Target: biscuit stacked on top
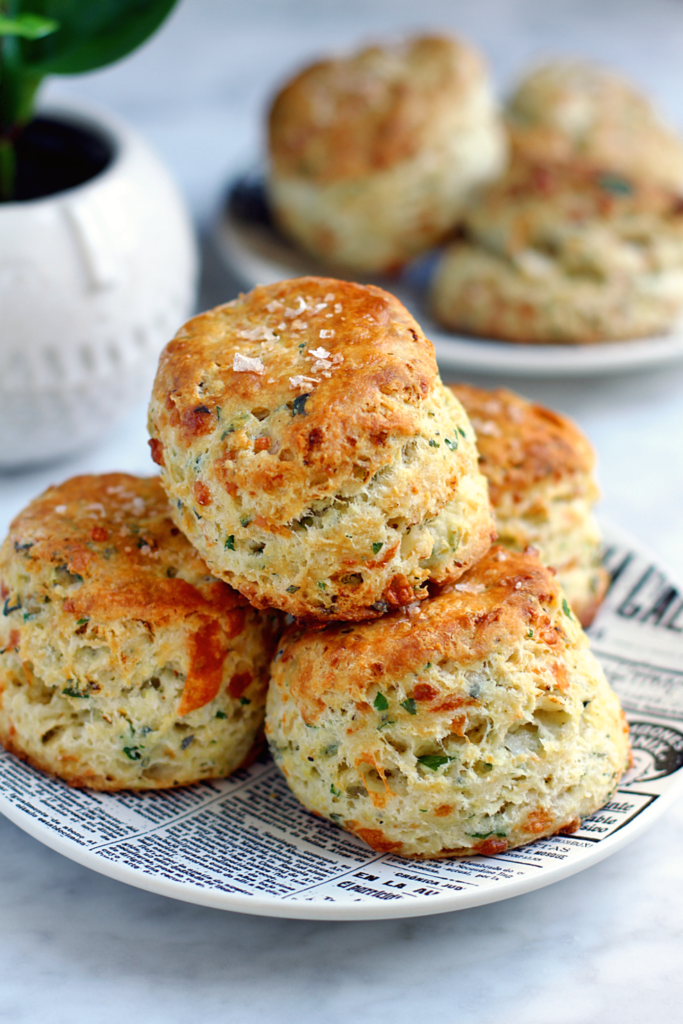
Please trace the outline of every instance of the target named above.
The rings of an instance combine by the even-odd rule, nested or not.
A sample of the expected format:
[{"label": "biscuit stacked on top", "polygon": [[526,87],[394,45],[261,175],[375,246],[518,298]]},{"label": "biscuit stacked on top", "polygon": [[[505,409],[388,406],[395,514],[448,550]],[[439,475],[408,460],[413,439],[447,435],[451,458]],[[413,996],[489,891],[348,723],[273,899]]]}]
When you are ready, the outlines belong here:
[{"label": "biscuit stacked on top", "polygon": [[268,195],[278,225],[299,245],[328,262],[363,273],[390,272],[439,241],[453,228],[475,187],[499,174],[505,162],[508,144],[482,57],[471,46],[447,37],[416,37],[394,46],[372,46],[349,56],[323,61],[306,68],[281,90],[270,109]]},{"label": "biscuit stacked on top", "polygon": [[461,332],[520,342],[590,343],[654,335],[672,329],[683,311],[683,216],[680,199],[683,188],[683,140],[662,123],[646,97],[614,74],[581,62],[561,62],[538,69],[522,82],[508,105],[506,118],[514,155],[508,172],[481,195],[463,217],[463,236],[445,250],[433,282],[432,306],[437,319]]},{"label": "biscuit stacked on top", "polygon": [[369,619],[427,597],[427,583],[454,581],[489,548],[494,532],[485,479],[478,468],[474,434],[462,406],[441,383],[432,346],[400,301],[379,288],[322,278],[304,278],[263,287],[190,321],[163,352],[149,410],[151,443],[176,523],[216,572],[258,607],[276,607],[306,622]]}]

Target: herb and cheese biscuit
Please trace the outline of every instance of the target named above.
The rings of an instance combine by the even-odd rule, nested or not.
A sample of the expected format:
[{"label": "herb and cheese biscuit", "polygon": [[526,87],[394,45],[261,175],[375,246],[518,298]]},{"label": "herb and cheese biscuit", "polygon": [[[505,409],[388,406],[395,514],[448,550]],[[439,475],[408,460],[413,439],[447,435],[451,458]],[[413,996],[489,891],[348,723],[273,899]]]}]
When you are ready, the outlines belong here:
[{"label": "herb and cheese biscuit", "polygon": [[603,805],[617,786],[629,754],[627,726],[617,700],[553,576],[534,555],[509,552],[497,545],[453,587],[415,608],[361,624],[337,624],[320,631],[288,630],[272,665],[265,730],[272,752],[293,793],[308,808],[354,833],[378,851],[419,858],[499,853],[540,837],[576,829],[581,819]]},{"label": "herb and cheese biscuit", "polygon": [[505,164],[507,144],[482,57],[468,45],[447,37],[421,37],[393,46],[372,46],[348,57],[322,61],[305,69],[282,89],[270,110],[268,191],[275,218],[286,234],[317,257],[363,272],[392,271],[442,238],[456,223],[474,187],[498,175]]},{"label": "herb and cheese biscuit", "polygon": [[476,434],[482,472],[487,477],[499,542],[509,549],[523,551],[529,546],[536,548],[544,565],[553,567],[570,605],[584,626],[590,624],[606,591],[609,576],[600,564],[600,532],[592,509],[599,495],[594,475],[595,457],[590,443],[571,420],[502,388],[491,391],[463,384],[449,386],[467,412]]},{"label": "herb and cheese biscuit", "polygon": [[463,223],[463,238],[445,248],[433,280],[432,303],[435,316],[445,325],[465,333],[519,342],[588,343],[656,335],[674,327],[683,309],[683,206],[673,194],[608,173],[587,171],[573,167],[536,166],[518,161],[501,180],[489,188],[468,212]]},{"label": "herb and cheese biscuit", "polygon": [[167,501],[157,478],[143,479],[118,473],[74,478],[49,489],[16,517],[0,553],[0,591],[4,608],[0,621],[0,741],[9,751],[74,785],[103,790],[165,788],[228,775],[247,759],[262,729],[268,666],[277,634],[277,614],[255,612],[235,591],[211,575],[204,562],[169,518]]},{"label": "herb and cheese biscuit", "polygon": [[427,582],[454,580],[486,551],[494,533],[485,479],[478,469],[474,433],[460,404],[440,381],[432,345],[399,301],[379,288],[320,278],[302,278],[263,287],[189,321],[163,351],[150,405],[151,446],[175,520],[214,572],[239,590],[257,607],[273,606],[305,620],[367,619],[425,596]]},{"label": "herb and cheese biscuit", "polygon": [[577,163],[659,185],[680,193],[683,189],[683,138],[661,119],[651,103],[636,87],[613,72],[588,62],[562,60],[538,67],[521,81],[507,105],[506,119],[514,153],[533,162]]}]

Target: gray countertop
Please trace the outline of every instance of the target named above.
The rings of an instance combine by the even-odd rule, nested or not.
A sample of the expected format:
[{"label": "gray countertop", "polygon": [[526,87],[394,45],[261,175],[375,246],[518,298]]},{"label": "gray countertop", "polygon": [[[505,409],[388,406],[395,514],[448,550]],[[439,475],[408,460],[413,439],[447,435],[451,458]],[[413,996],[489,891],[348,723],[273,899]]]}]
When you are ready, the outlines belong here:
[{"label": "gray countertop", "polygon": [[[0,818],[0,1020],[49,1024],[135,1020],[174,1022],[190,1020],[344,1022],[360,1016],[374,1022],[425,1020],[486,1024],[504,1019],[532,1024],[583,1024],[679,1017],[683,994],[680,966],[683,911],[683,806],[679,802],[644,836],[606,861],[570,879],[515,899],[467,911],[401,922],[313,923],[252,918],[183,904],[119,884],[66,860]],[[501,89],[530,61],[550,54],[573,53],[600,58],[634,77],[655,97],[672,120],[683,126],[683,7],[676,2],[560,2],[484,0],[473,6],[438,0],[347,0],[255,0],[240,6],[221,0],[185,0],[161,32],[140,52],[110,70],[50,84],[48,96],[75,96],[109,107],[136,125],[160,152],[180,183],[200,229],[206,232],[230,175],[260,149],[262,112],[273,87],[297,65],[337,47],[414,28],[447,28],[469,37],[487,53]],[[572,415],[590,436],[599,454],[604,513],[651,548],[674,576],[683,579],[683,366],[590,380],[497,380]],[[81,458],[44,470],[0,478],[0,531],[16,511],[48,483],[78,472],[118,469],[150,473],[142,406],[127,416],[114,436]],[[230,299],[237,288],[206,243],[202,306]]]}]

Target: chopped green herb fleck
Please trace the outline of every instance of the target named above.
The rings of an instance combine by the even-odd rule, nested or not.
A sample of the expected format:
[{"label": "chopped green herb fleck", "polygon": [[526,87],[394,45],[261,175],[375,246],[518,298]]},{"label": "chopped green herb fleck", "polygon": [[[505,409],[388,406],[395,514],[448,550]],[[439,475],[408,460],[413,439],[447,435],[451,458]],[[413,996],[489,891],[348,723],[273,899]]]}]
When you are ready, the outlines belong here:
[{"label": "chopped green herb fleck", "polygon": [[226,540],[224,547],[226,550],[230,550],[235,551],[235,540],[234,535],[229,535]]},{"label": "chopped green herb fleck", "polygon": [[62,690],[62,694],[76,698],[88,699],[90,695],[89,693],[80,691],[77,687],[68,686]]},{"label": "chopped green herb fleck", "polygon": [[323,581],[318,580],[320,581],[317,581],[317,586],[322,590],[326,590],[326,583]]},{"label": "chopped green herb fleck", "polygon": [[339,790],[334,784],[330,784],[330,791],[334,797],[340,797],[341,795],[341,790]]},{"label": "chopped green herb fleck", "polygon": [[286,588],[287,592],[288,593],[292,594],[297,592],[297,591],[301,588],[295,585],[291,585]]},{"label": "chopped green herb fleck", "polygon": [[432,666],[432,664],[433,663],[429,662],[425,665],[425,670],[429,670]]},{"label": "chopped green herb fleck", "polygon": [[534,633],[533,629],[529,629],[527,636],[527,638],[532,638],[534,637]]},{"label": "chopped green herb fleck", "polygon": [[429,442],[429,446],[436,448],[440,446],[438,442],[434,439],[430,439]]},{"label": "chopped green herb fleck", "polygon": [[395,724],[395,720],[388,719],[384,720],[383,720],[381,724],[377,727],[379,732],[380,731],[386,727]]},{"label": "chopped green herb fleck", "polygon": [[203,517],[198,513],[196,509],[193,508],[192,510],[197,519],[197,520],[201,520]]},{"label": "chopped green herb fleck", "polygon": [[83,625],[89,622],[89,618],[90,617],[86,616],[84,617],[79,619],[76,624],[79,626]]},{"label": "chopped green herb fleck", "polygon": [[419,763],[430,770],[435,772],[442,766],[454,760],[454,758],[446,755],[424,755],[417,758],[418,763]]},{"label": "chopped green herb fleck", "polygon": [[123,750],[124,754],[130,759],[134,761],[142,760],[142,754],[140,750],[137,746],[132,746],[130,747],[124,747]]},{"label": "chopped green herb fleck", "polygon": [[215,717],[219,719],[227,719],[227,715],[224,711],[220,710],[219,709],[216,713]]},{"label": "chopped green herb fleck", "polygon": [[456,451],[458,447],[458,443],[457,436],[452,442],[452,440],[446,437],[444,440],[444,442],[448,448],[452,451]]},{"label": "chopped green herb fleck", "polygon": [[378,554],[380,550],[381,550],[383,546],[383,542],[374,542],[372,545],[372,549],[374,554]]},{"label": "chopped green herb fleck", "polygon": [[306,402],[310,396],[310,393],[306,393],[298,396],[294,400],[292,404],[292,416],[297,415],[306,415],[306,411],[305,408]]},{"label": "chopped green herb fleck", "polygon": [[177,575],[178,569],[174,566],[169,566],[166,571],[167,578],[175,578]]},{"label": "chopped green herb fleck", "polygon": [[251,699],[242,696],[241,698],[240,696],[240,704],[243,705],[248,705],[251,703]]},{"label": "chopped green herb fleck", "polygon": [[387,698],[380,692],[378,692],[374,700],[373,705],[375,709],[379,711],[383,711],[388,709],[389,705]]},{"label": "chopped green herb fleck", "polygon": [[626,180],[613,174],[602,174],[599,178],[599,183],[601,187],[612,194],[621,195],[630,195],[633,191],[632,185]]},{"label": "chopped green herb fleck", "polygon": [[562,608],[564,612],[567,617],[572,618],[572,613],[570,608],[567,602],[566,598],[563,598],[562,603]]},{"label": "chopped green herb fleck", "polygon": [[245,516],[240,519],[240,525],[245,528],[249,526],[251,521],[251,519],[249,516]]},{"label": "chopped green herb fleck", "polygon": [[186,750],[193,742],[195,738],[194,734],[186,737],[181,741],[181,749]]},{"label": "chopped green herb fleck", "polygon": [[500,838],[506,838],[507,834],[508,833],[491,831],[484,833],[466,833],[469,837],[474,838],[481,839],[485,839],[489,838],[493,836]]},{"label": "chopped green herb fleck", "polygon": [[410,715],[415,715],[417,711],[416,703],[414,698],[408,698],[400,703],[400,706],[404,708]]},{"label": "chopped green herb fleck", "polygon": [[216,416],[219,421],[221,418],[221,408],[220,406],[216,406]]},{"label": "chopped green herb fleck", "polygon": [[235,431],[235,427],[234,425],[230,425],[225,429],[221,435],[221,441],[225,439],[228,435],[229,434]]},{"label": "chopped green herb fleck", "polygon": [[459,426],[457,428],[460,435],[464,438],[466,437],[466,434],[464,430]]}]

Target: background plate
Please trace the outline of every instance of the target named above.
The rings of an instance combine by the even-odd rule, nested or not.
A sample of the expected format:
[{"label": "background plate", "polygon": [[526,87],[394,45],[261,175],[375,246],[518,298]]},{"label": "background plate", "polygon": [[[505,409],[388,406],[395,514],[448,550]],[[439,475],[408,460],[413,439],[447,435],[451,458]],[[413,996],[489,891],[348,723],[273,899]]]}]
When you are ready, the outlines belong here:
[{"label": "background plate", "polygon": [[594,650],[619,694],[631,724],[635,763],[608,804],[585,821],[574,835],[547,838],[497,856],[435,861],[414,861],[377,853],[332,824],[305,811],[290,794],[278,770],[267,757],[229,779],[166,792],[106,794],[74,789],[33,769],[6,752],[0,752],[0,811],[39,841],[98,872],[160,894],[215,908],[270,916],[315,919],[370,919],[413,916],[462,909],[515,896],[558,881],[609,856],[649,828],[683,788],[683,596],[667,577],[635,543],[610,527],[606,532],[605,562],[615,581],[592,631]]},{"label": "background plate", "polygon": [[[683,360],[683,325],[669,335],[644,339],[588,345],[544,344],[520,344],[452,334],[437,324],[429,316],[425,300],[427,284],[435,262],[435,254],[431,253],[410,266],[400,277],[393,278],[356,274],[353,279],[366,283],[374,283],[394,293],[412,312],[434,345],[441,371],[456,374],[466,371],[493,374],[545,377],[573,376],[578,377],[596,376],[638,370]],[[265,198],[262,173],[258,171],[237,178],[217,219],[213,237],[219,254],[229,270],[249,289],[257,285],[310,274],[349,278],[349,270],[324,265],[294,246],[275,230]]]}]

